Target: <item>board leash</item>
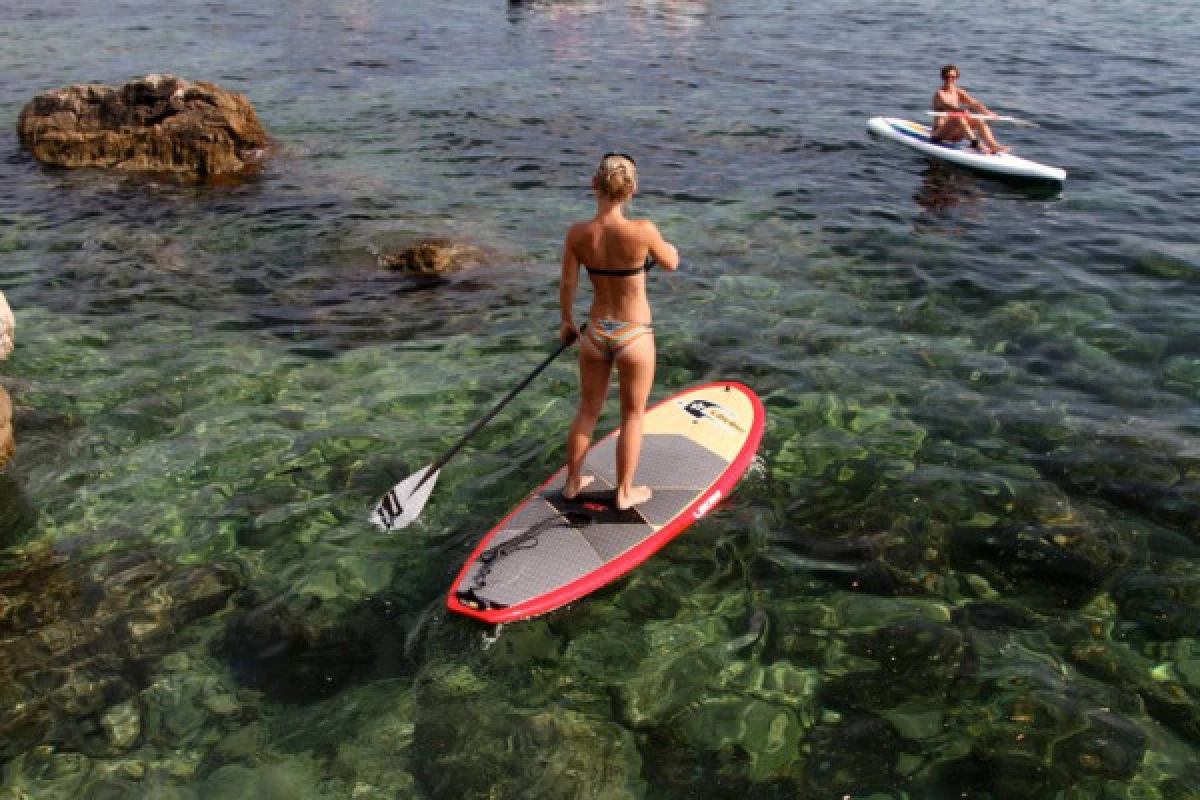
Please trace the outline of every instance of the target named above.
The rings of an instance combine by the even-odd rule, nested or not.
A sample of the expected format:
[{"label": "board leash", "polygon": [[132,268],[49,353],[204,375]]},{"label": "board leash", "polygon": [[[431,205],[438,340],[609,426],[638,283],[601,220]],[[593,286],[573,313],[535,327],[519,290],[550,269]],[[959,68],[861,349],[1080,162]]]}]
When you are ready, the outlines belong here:
[{"label": "board leash", "polygon": [[488,576],[499,561],[515,552],[536,546],[538,537],[549,530],[558,528],[581,529],[591,525],[593,521],[592,515],[579,511],[569,511],[565,513],[557,513],[538,522],[522,533],[512,538],[481,552],[476,560],[480,565],[475,575],[471,586],[456,593],[459,601],[471,608],[478,610],[501,607],[479,596],[478,591],[486,586]]}]

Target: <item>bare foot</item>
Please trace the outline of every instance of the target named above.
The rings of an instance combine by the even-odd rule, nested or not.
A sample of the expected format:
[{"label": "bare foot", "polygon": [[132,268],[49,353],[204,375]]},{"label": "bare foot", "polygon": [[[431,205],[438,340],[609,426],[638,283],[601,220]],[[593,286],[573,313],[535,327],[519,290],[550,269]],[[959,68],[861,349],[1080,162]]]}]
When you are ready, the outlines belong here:
[{"label": "bare foot", "polygon": [[1012,147],[1001,145],[999,145],[993,150],[993,154],[998,154],[1007,153],[1011,151]]},{"label": "bare foot", "polygon": [[627,494],[618,489],[616,500],[616,505],[618,509],[623,511],[647,502],[652,498],[652,490],[647,487],[642,486],[638,487],[633,487]]},{"label": "bare foot", "polygon": [[572,500],[576,498],[580,492],[594,481],[595,477],[591,475],[584,475],[574,482],[568,481],[562,492],[565,499]]}]

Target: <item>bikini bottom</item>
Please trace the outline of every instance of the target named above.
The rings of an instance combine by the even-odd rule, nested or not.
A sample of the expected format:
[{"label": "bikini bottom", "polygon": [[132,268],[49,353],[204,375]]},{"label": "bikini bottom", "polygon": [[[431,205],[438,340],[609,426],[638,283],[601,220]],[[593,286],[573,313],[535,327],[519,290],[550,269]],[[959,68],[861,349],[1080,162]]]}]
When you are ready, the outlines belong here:
[{"label": "bikini bottom", "polygon": [[642,336],[653,333],[652,326],[648,324],[634,323],[608,319],[600,319],[590,323],[584,332],[590,343],[603,355],[611,361],[621,352]]}]

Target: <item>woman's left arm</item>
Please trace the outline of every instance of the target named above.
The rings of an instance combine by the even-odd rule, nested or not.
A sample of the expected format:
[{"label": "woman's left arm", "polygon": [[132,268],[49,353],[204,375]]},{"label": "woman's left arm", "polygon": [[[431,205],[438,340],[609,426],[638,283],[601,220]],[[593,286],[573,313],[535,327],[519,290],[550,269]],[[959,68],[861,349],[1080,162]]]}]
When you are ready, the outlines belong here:
[{"label": "woman's left arm", "polygon": [[994,114],[983,103],[977,100],[964,90],[959,89],[960,104],[965,107],[973,110],[980,114],[991,116]]}]

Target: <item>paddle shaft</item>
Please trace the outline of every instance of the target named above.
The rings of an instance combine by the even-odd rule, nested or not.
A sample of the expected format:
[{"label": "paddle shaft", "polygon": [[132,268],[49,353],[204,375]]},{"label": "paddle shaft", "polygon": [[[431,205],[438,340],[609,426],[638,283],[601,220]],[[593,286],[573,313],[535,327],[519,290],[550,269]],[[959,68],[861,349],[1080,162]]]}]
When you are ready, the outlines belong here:
[{"label": "paddle shaft", "polygon": [[1036,128],[1036,124],[1016,117],[1001,115],[988,115],[965,111],[927,111],[928,114],[935,117],[956,116],[961,116],[977,120],[1007,122]]},{"label": "paddle shaft", "polygon": [[471,426],[453,446],[433,463],[426,471],[420,482],[413,488],[413,492],[441,470],[450,459],[460,451],[470,439],[490,421],[519,393],[524,389],[561,354],[574,343],[573,339],[562,343],[551,353],[526,377],[509,391],[499,403]]}]

